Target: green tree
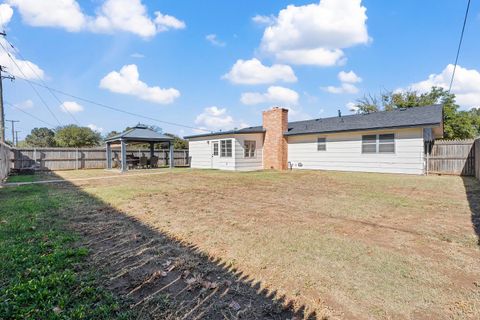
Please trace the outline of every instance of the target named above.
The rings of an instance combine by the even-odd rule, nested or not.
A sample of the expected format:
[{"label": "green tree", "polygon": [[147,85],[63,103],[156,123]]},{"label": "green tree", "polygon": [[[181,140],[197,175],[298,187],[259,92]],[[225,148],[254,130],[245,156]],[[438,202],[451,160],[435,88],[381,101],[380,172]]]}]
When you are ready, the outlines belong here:
[{"label": "green tree", "polygon": [[99,133],[94,131],[87,127],[80,127],[76,125],[68,125],[66,126],[60,127],[56,130],[55,139],[57,146],[62,147],[87,147],[98,146],[101,141],[101,137]]},{"label": "green tree", "polygon": [[447,139],[467,139],[477,137],[480,133],[480,110],[465,111],[461,111],[455,101],[455,95],[440,87],[432,87],[429,92],[422,93],[412,90],[397,92],[385,92],[381,94],[379,99],[375,96],[369,95],[357,100],[355,107],[356,107],[359,113],[366,113],[380,111],[391,111],[400,108],[421,107],[436,104],[442,104],[444,108],[444,137]]},{"label": "green tree", "polygon": [[55,133],[54,131],[50,129],[45,127],[40,127],[42,128],[34,128],[29,135],[26,136],[25,141],[25,145],[32,147],[53,147],[56,145],[55,142]]}]

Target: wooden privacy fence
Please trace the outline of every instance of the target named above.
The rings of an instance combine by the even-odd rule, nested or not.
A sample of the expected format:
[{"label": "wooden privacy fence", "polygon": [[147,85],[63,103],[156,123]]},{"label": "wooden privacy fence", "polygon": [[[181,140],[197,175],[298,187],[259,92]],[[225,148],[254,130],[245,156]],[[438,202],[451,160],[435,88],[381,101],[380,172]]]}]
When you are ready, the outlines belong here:
[{"label": "wooden privacy fence", "polygon": [[475,174],[476,178],[480,180],[480,138],[476,139],[474,144],[475,152]]},{"label": "wooden privacy fence", "polygon": [[[34,168],[38,170],[65,170],[88,169],[99,169],[106,168],[106,153],[104,148],[22,148],[13,150],[14,156],[12,160],[14,169],[20,170],[30,168]],[[189,157],[188,150],[174,150],[174,167],[184,167],[189,166]],[[167,166],[169,162],[169,150],[163,149],[159,150],[155,150],[155,154],[159,159],[158,166]],[[149,158],[151,150],[127,149],[127,155],[141,156],[143,154]],[[112,159],[120,159],[120,150],[112,150]]]},{"label": "wooden privacy fence", "polygon": [[476,163],[475,140],[436,140],[431,148],[430,152],[427,152],[426,159],[427,157],[427,172],[429,173],[448,174],[470,176],[475,176],[476,172]]},{"label": "wooden privacy fence", "polygon": [[12,151],[10,147],[5,144],[1,142],[0,143],[0,182],[4,180],[8,175],[10,171],[11,167],[11,157]]}]

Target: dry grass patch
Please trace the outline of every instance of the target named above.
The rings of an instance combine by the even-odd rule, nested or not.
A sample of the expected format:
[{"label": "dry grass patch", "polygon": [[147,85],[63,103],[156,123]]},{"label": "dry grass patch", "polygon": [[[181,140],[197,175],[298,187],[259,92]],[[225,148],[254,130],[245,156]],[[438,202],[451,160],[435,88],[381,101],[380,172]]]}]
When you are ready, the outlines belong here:
[{"label": "dry grass patch", "polygon": [[184,242],[194,245],[201,251],[226,263],[280,296],[284,295],[298,306],[305,305],[311,311],[334,318],[480,318],[480,253],[477,236],[472,225],[480,196],[479,184],[471,178],[353,173],[307,171],[235,173],[215,171],[180,170],[160,175],[145,177],[130,176],[116,181],[101,180],[74,182],[83,190],[147,225]]}]

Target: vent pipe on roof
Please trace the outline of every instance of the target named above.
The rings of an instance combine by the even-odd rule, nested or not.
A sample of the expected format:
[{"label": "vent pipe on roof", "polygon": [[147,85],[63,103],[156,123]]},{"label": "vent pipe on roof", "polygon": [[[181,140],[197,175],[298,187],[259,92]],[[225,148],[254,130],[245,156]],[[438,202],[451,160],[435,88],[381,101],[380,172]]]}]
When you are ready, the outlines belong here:
[{"label": "vent pipe on roof", "polygon": [[342,117],[342,115],[341,110],[338,110],[338,117]]}]

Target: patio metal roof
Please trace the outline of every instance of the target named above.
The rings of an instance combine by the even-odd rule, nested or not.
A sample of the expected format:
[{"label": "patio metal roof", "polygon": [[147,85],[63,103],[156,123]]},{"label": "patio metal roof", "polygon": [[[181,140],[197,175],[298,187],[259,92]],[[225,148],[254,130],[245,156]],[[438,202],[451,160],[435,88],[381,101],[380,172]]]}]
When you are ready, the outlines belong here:
[{"label": "patio metal roof", "polygon": [[157,132],[151,129],[147,125],[139,124],[134,127],[119,134],[109,138],[104,141],[109,142],[122,141],[141,142],[170,142],[174,140],[174,138],[170,136],[163,134]]}]

